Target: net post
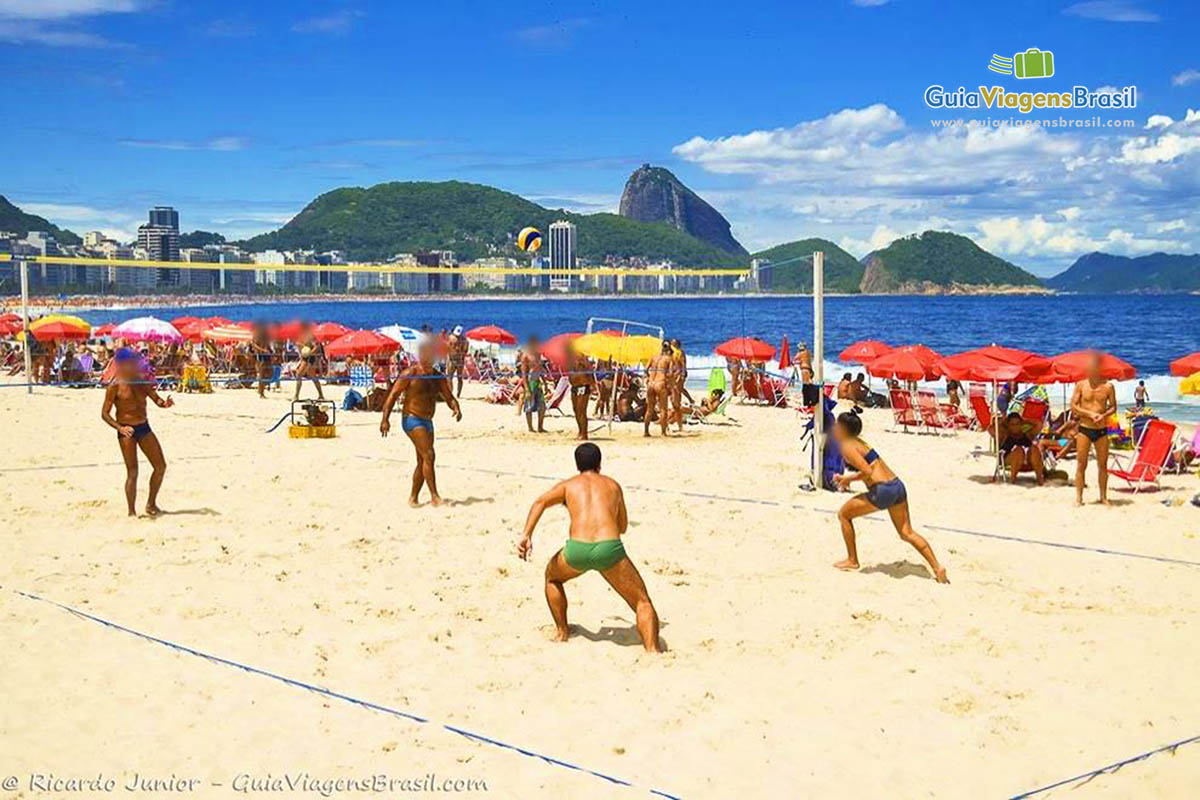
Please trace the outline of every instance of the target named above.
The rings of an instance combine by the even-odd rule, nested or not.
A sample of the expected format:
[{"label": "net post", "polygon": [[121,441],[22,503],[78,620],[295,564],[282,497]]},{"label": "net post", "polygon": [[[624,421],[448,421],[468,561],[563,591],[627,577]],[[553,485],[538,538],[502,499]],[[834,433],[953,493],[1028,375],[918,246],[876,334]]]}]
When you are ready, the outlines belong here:
[{"label": "net post", "polygon": [[32,335],[30,328],[28,261],[22,258],[19,262],[20,281],[22,305],[22,321],[24,337],[24,360],[27,394],[32,394],[33,388],[32,356],[30,346]]},{"label": "net post", "polygon": [[813,278],[814,332],[813,336],[814,382],[817,386],[818,392],[814,422],[814,488],[820,489],[823,485],[824,435],[824,372],[823,368],[824,354],[824,288],[823,251],[814,251],[813,256]]}]

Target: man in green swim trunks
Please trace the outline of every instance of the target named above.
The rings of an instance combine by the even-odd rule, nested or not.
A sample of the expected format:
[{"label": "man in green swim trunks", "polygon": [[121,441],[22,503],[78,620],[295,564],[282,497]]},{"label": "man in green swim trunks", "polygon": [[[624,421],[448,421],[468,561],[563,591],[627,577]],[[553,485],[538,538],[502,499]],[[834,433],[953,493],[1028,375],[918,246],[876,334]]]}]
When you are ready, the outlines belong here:
[{"label": "man in green swim trunks", "polygon": [[545,594],[556,628],[555,640],[564,642],[568,640],[567,607],[564,583],[590,570],[597,570],[635,612],[637,628],[647,652],[660,652],[658,617],[639,572],[627,556],[620,538],[629,525],[622,489],[617,482],[600,474],[601,451],[594,443],[583,443],[575,449],[575,460],[579,474],[557,484],[532,504],[518,549],[518,555],[528,561],[532,553],[532,535],[545,509],[560,504],[565,505],[570,515],[569,537],[564,546],[550,559],[545,572]]}]

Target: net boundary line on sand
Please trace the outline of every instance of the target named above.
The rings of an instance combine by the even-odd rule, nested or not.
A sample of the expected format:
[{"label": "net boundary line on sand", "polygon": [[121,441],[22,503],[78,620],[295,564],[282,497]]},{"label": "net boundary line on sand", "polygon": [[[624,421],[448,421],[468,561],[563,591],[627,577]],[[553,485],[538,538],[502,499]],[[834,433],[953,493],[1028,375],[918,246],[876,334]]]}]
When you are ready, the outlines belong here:
[{"label": "net boundary line on sand", "polygon": [[[321,687],[237,661],[212,654],[131,628],[71,606],[18,589],[9,589],[17,595],[58,608],[75,616],[182,653],[280,682],[291,687],[302,689],[330,698],[420,724],[433,724],[445,730],[468,739],[538,759],[548,764],[573,770],[602,779],[612,784],[632,788],[638,788],[628,781],[521,747],[504,742],[446,723],[438,723],[417,715]],[[648,788],[648,794],[673,800],[682,799],[659,789]]]},{"label": "net boundary line on sand", "polygon": [[[1200,567],[1200,562],[1163,556],[1102,548],[1076,544],[979,531],[935,524],[923,524],[924,528],[936,531],[996,540],[1049,547],[1194,567]],[[676,489],[668,489],[630,484],[622,484],[623,488],[639,491],[678,495],[686,497],[809,511],[836,516],[837,511],[799,503],[715,494]],[[470,467],[439,463],[439,469],[449,469],[508,477],[529,478],[558,482],[558,477],[538,474]],[[380,460],[408,464],[404,460],[390,457],[355,454],[359,459]],[[873,513],[860,518],[870,522],[881,523],[889,521]]]},{"label": "net boundary line on sand", "polygon": [[1133,763],[1146,760],[1155,755],[1169,751],[1173,755],[1178,748],[1186,745],[1200,742],[1200,735],[1196,735],[1139,754],[1096,769],[1025,792],[1013,796],[1010,800],[1024,800],[1055,789],[1081,782],[1085,783],[1100,775],[1117,772],[1123,767]]}]

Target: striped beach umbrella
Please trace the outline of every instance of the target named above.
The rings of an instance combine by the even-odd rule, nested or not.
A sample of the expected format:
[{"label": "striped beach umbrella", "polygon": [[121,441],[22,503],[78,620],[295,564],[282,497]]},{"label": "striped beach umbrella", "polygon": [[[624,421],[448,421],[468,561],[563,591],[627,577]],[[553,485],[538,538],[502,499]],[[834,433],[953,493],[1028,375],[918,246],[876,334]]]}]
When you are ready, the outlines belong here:
[{"label": "striped beach umbrella", "polygon": [[91,325],[81,318],[69,315],[52,314],[31,322],[29,327],[30,331],[37,340],[42,341],[61,339],[88,339],[91,331]]},{"label": "striped beach umbrella", "polygon": [[215,342],[222,343],[250,342],[252,337],[252,330],[248,327],[234,324],[232,325],[220,325],[205,329],[201,334],[202,338]]}]

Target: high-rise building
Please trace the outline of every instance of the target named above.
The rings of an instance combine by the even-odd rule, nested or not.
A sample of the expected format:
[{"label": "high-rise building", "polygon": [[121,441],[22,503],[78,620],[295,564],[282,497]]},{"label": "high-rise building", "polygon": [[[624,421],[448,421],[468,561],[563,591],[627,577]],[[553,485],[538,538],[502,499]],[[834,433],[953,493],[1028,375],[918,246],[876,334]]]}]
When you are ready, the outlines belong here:
[{"label": "high-rise building", "polygon": [[577,229],[575,224],[560,219],[549,226],[549,256],[551,273],[550,290],[568,291],[579,287],[578,275],[573,274],[578,267],[577,252]]},{"label": "high-rise building", "polygon": [[[159,261],[179,261],[179,216],[175,209],[168,207],[156,207],[149,210],[149,223],[138,227],[138,246],[146,252],[148,260]],[[156,287],[171,289],[181,287],[181,270],[171,268],[158,268],[156,278]]]}]

